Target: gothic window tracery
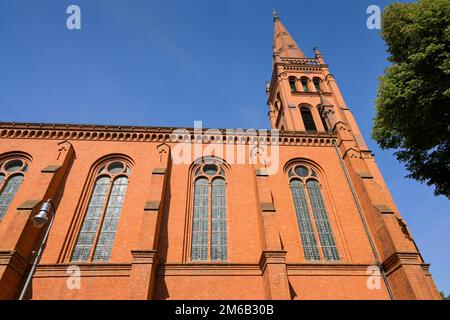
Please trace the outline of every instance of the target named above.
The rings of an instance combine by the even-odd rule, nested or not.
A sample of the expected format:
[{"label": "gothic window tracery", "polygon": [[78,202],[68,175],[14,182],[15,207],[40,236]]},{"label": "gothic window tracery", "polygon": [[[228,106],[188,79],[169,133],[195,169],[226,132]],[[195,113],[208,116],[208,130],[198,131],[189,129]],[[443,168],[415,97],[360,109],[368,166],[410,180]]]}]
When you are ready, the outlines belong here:
[{"label": "gothic window tracery", "polygon": [[288,174],[298,225],[300,232],[303,251],[306,260],[340,260],[329,220],[317,174],[313,168],[302,164],[297,164],[288,169]]},{"label": "gothic window tracery", "polygon": [[25,175],[28,170],[28,161],[21,157],[11,157],[11,158],[0,160],[0,222],[1,222],[7,211],[23,180]]},{"label": "gothic window tracery", "polygon": [[227,260],[228,256],[227,241],[227,234],[226,177],[225,169],[216,161],[209,161],[198,166],[194,171],[193,213],[192,222],[191,260],[195,261],[210,260]]},{"label": "gothic window tracery", "polygon": [[110,160],[99,167],[97,170],[93,180],[93,187],[82,225],[72,255],[72,261],[109,261],[119,220],[121,213],[129,178],[131,171],[129,164],[120,160]]}]

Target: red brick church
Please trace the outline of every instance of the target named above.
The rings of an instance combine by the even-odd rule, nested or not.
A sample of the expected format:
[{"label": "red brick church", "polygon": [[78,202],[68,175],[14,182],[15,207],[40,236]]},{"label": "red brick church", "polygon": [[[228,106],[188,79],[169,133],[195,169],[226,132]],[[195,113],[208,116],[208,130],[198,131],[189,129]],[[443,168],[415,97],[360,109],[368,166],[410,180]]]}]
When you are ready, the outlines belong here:
[{"label": "red brick church", "polygon": [[[266,90],[271,130],[212,130],[197,128],[183,129],[156,127],[23,123],[0,122],[0,299],[181,299],[440,299],[439,295],[428,269],[399,211],[322,54],[315,48],[313,57],[307,58],[276,15],[274,21],[273,73]],[[270,162],[261,155],[271,149]]]}]

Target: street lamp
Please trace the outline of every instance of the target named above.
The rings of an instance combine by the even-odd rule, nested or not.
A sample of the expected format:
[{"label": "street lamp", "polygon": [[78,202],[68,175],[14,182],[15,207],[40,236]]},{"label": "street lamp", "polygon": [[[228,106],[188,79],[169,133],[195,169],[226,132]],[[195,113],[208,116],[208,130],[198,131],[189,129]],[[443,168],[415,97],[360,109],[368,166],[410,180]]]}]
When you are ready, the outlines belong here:
[{"label": "street lamp", "polygon": [[32,219],[32,221],[35,227],[40,228],[47,223],[49,219],[48,216],[51,212],[50,211],[53,205],[53,203],[51,199],[50,199],[43,203],[39,211]]},{"label": "street lamp", "polygon": [[46,232],[32,266],[18,300],[23,300],[35,271],[37,265],[40,259],[48,238],[50,230],[54,220],[55,214],[55,210],[53,200],[49,199],[42,204],[40,209],[38,213],[34,216],[31,219],[33,223],[36,228],[41,228],[48,223],[50,219]]}]

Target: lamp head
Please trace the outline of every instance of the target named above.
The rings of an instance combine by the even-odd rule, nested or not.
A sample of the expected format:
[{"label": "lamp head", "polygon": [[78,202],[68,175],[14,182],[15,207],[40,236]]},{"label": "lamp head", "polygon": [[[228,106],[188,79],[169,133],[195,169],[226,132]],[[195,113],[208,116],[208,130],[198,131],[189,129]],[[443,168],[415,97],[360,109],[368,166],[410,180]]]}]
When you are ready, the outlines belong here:
[{"label": "lamp head", "polygon": [[39,211],[32,219],[33,223],[35,227],[40,228],[48,222],[52,203],[50,199],[49,199],[41,205],[41,207]]}]

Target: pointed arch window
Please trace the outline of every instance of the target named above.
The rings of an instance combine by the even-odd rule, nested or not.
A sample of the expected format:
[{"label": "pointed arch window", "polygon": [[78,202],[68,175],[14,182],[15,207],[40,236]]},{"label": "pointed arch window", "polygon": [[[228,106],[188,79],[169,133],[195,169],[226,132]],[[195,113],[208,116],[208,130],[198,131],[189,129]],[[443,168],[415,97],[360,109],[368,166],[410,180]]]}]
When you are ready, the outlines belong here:
[{"label": "pointed arch window", "polygon": [[329,221],[320,185],[318,181],[317,173],[310,167],[303,165],[297,165],[290,168],[288,172],[290,183],[298,225],[300,232],[303,250],[306,260],[338,260],[340,259],[335,242],[332,230]]},{"label": "pointed arch window", "polygon": [[227,239],[227,217],[226,194],[226,181],[225,170],[220,164],[213,162],[208,162],[197,167],[194,171],[194,180],[192,229],[191,248],[191,261],[214,260],[227,260],[228,256]]},{"label": "pointed arch window", "polygon": [[301,115],[304,125],[306,131],[317,131],[317,130],[310,108],[305,106],[301,106],[300,109]]},{"label": "pointed arch window", "polygon": [[82,225],[72,256],[72,261],[109,261],[120,216],[128,183],[128,178],[131,171],[129,165],[122,161],[112,160],[103,165],[98,169],[94,179],[93,187]]},{"label": "pointed arch window", "polygon": [[19,158],[11,158],[4,161],[0,161],[0,222],[1,222],[6,213],[24,178],[24,176],[28,170],[28,163],[25,159]]}]

